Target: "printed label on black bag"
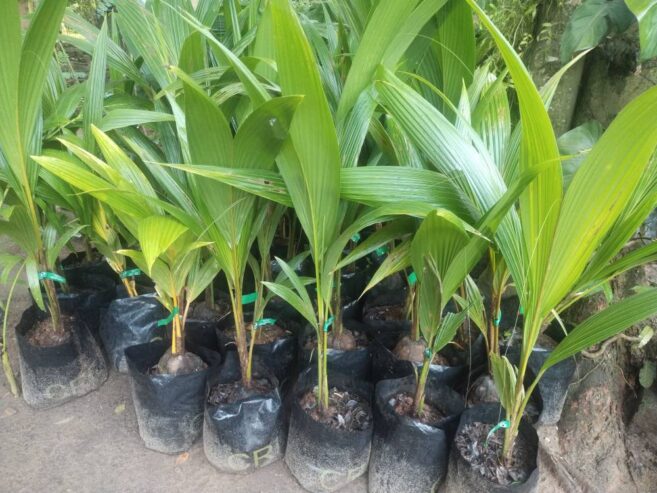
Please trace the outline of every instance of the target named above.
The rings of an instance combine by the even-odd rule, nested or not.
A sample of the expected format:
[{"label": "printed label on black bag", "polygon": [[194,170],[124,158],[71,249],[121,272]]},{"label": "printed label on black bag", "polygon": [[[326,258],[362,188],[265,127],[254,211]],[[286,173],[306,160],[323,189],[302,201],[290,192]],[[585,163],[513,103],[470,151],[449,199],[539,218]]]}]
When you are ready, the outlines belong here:
[{"label": "printed label on black bag", "polygon": [[277,459],[274,454],[274,448],[271,444],[248,453],[237,453],[230,456],[228,462],[230,468],[236,471],[241,471],[249,469],[252,466],[258,468],[268,464]]},{"label": "printed label on black bag", "polygon": [[316,468],[312,467],[317,471],[321,487],[327,489],[331,489],[338,485],[345,484],[361,476],[366,472],[368,464],[365,463],[354,468],[341,471]]}]

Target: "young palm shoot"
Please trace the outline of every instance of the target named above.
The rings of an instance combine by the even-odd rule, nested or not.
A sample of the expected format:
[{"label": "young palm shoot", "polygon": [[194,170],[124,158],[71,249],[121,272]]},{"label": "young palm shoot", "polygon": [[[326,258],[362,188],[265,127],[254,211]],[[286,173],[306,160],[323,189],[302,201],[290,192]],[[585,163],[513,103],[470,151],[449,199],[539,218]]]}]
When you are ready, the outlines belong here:
[{"label": "young palm shoot", "polygon": [[136,237],[142,250],[123,250],[118,253],[128,256],[154,281],[159,300],[169,310],[172,328],[171,347],[158,362],[158,369],[161,373],[176,374],[192,373],[204,367],[202,360],[196,355],[185,351],[185,326],[191,303],[202,294],[208,284],[213,281],[218,272],[216,261],[212,258],[202,261],[202,249],[208,246],[208,242],[197,241],[187,227],[170,218],[161,216],[153,216],[142,219],[138,224]]},{"label": "young palm shoot", "polygon": [[417,277],[418,316],[420,333],[426,345],[422,367],[418,380],[414,400],[416,416],[421,417],[424,409],[426,384],[433,358],[438,352],[451,342],[467,315],[467,310],[443,315],[445,307],[455,293],[459,284],[446,285],[444,281],[452,264],[471,239],[462,222],[443,211],[436,211],[425,218],[412,241],[410,251],[411,264]]},{"label": "young palm shoot", "polygon": [[252,320],[249,327],[249,348],[246,375],[247,380],[251,382],[253,367],[253,355],[255,346],[261,333],[266,329],[281,328],[277,324],[277,320],[273,318],[266,318],[265,311],[268,303],[273,297],[270,292],[266,294],[264,282],[273,281],[271,269],[271,248],[273,244],[278,226],[285,212],[285,208],[279,205],[262,201],[261,208],[255,223],[256,241],[259,256],[259,260],[252,256],[248,258],[255,283],[255,297]]},{"label": "young palm shoot", "polygon": [[[179,71],[184,86],[186,125],[192,162],[219,167],[266,171],[274,167],[274,161],[285,141],[292,116],[300,99],[294,97],[273,99],[260,105],[242,121],[234,137],[222,109],[196,83]],[[245,387],[251,387],[251,365],[245,317],[245,306],[251,303],[250,293],[244,293],[244,278],[248,263],[251,247],[256,238],[257,200],[255,196],[201,176],[189,175],[189,188],[202,220],[208,225],[206,235],[214,243],[211,251],[227,278],[235,326],[235,339],[242,372],[242,382]]]}]

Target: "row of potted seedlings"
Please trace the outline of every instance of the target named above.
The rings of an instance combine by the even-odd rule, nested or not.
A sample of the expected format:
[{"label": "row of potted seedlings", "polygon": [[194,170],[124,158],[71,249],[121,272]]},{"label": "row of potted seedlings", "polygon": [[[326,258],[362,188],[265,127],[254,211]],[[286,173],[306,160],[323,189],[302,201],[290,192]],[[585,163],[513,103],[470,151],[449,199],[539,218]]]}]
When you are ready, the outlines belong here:
[{"label": "row of potted seedlings", "polygon": [[[414,36],[404,30],[421,16],[428,23],[442,4],[464,9],[466,24],[473,25],[464,2],[423,2],[413,10],[394,2],[379,2],[370,18],[337,108],[324,85],[325,64],[320,65],[300,19],[287,0],[269,0],[259,43],[272,58],[266,69],[274,84],[265,83],[188,11],[161,15],[169,24],[175,18],[195,29],[184,42],[155,53],[149,47],[167,41],[169,28],[135,0],[117,1],[121,35],[149,41],[124,45],[143,49],[127,71],[124,90],[147,85],[139,65],[158,81],[153,105],[168,112],[149,116],[168,123],[163,132],[140,132],[128,118],[120,129],[104,123],[107,63],[115,64],[118,44],[109,44],[108,19],[92,37],[93,59],[86,85],[76,88],[86,101],[70,130],[38,124],[51,53],[66,8],[65,0],[42,1],[24,38],[15,1],[2,19],[17,55],[4,58],[0,127],[5,190],[0,207],[0,230],[23,249],[30,288],[37,307],[27,310],[16,328],[25,401],[38,408],[60,404],[99,387],[109,372],[98,341],[102,341],[112,366],[129,373],[140,434],[148,448],[168,453],[184,451],[203,433],[207,458],[222,471],[247,472],[283,458],[302,486],[312,491],[335,491],[368,471],[371,491],[428,491],[444,479],[447,491],[535,491],[537,482],[535,421],[556,422],[572,356],[655,314],[657,288],[646,288],[587,319],[566,334],[556,347],[538,342],[559,314],[621,273],[655,259],[654,243],[617,259],[618,253],[654,207],[656,134],[651,117],[657,107],[657,89],[649,90],[626,107],[589,153],[564,192],[558,148],[543,99],[520,59],[473,0],[466,0],[498,46],[515,84],[522,124],[497,136],[509,150],[500,163],[466,118],[451,119],[390,69],[400,66]],[[199,84],[198,73],[211,66],[201,35],[227,72],[231,95],[237,78],[246,91],[235,105],[218,105],[216,88]],[[381,160],[378,138],[367,138],[370,120],[378,130],[394,130],[426,169],[415,169],[399,158]],[[81,230],[103,259],[84,274],[79,261],[59,266],[59,252]],[[286,243],[308,244],[308,252],[269,258],[285,210],[299,233]],[[470,274],[487,253],[491,288],[483,296]],[[386,20],[389,54],[378,61],[370,56],[382,20]],[[523,305],[508,309],[502,300],[511,279]],[[387,20],[399,17],[405,33],[400,39]],[[521,330],[504,334],[505,317],[517,321]],[[62,208],[73,213],[80,223],[56,217]],[[390,249],[385,260],[368,257],[385,246]],[[363,275],[367,258],[381,266]],[[504,80],[494,84],[508,105]],[[179,47],[186,55],[168,59]],[[117,282],[122,295],[112,302]]]},{"label": "row of potted seedlings", "polygon": [[[159,302],[147,283],[136,288],[145,294],[115,298],[126,293],[123,280],[115,287],[116,275],[95,265],[77,266],[78,272],[64,268],[70,291],[59,295],[61,300],[79,296],[78,305],[63,305],[63,310],[85,321],[79,325],[95,355],[93,371],[85,369],[85,351],[70,351],[69,360],[80,367],[57,378],[72,381],[57,388],[76,389],[65,396],[52,394],[51,381],[66,360],[66,344],[47,347],[53,357],[30,360],[30,350],[20,344],[22,369],[31,362],[51,380],[25,396],[31,406],[48,407],[100,387],[108,373],[96,340],[101,340],[112,368],[129,373],[140,435],[148,448],[165,453],[179,453],[189,449],[202,433],[206,458],[222,472],[247,473],[284,458],[293,475],[309,491],[335,491],[369,471],[369,491],[430,491],[446,476],[451,448],[454,489],[492,484],[522,484],[535,476],[536,439],[530,425],[523,425],[523,446],[516,449],[523,460],[502,471],[499,467],[500,432],[488,437],[482,449],[481,440],[502,417],[499,404],[476,405],[464,413],[469,381],[486,372],[485,353],[480,337],[460,347],[448,342],[464,332],[466,312],[422,310],[436,298],[437,290],[421,290],[433,280],[415,264],[409,275],[394,275],[359,299],[352,294],[362,292],[380,256],[374,254],[356,268],[363,276],[343,276],[342,334],[335,334],[333,322],[327,329],[328,407],[321,409],[317,392],[317,357],[308,325],[280,302],[265,310],[263,292],[245,296],[243,301],[259,315],[247,314],[248,371],[242,372],[236,344],[235,323],[225,296],[221,296],[208,308],[207,296],[200,296],[188,311],[203,316],[184,320],[182,362],[171,366],[174,340],[173,318],[182,316]],[[440,221],[426,221],[414,244],[424,248],[422,232],[431,235]],[[19,334],[31,326],[34,308],[27,311],[17,330]],[[146,277],[139,268],[125,271],[135,286]],[[29,389],[29,371],[20,371],[24,388]],[[412,334],[426,326],[440,330]],[[77,279],[90,279],[86,289]],[[87,379],[85,388],[76,382]],[[418,259],[430,257],[425,251]]]}]

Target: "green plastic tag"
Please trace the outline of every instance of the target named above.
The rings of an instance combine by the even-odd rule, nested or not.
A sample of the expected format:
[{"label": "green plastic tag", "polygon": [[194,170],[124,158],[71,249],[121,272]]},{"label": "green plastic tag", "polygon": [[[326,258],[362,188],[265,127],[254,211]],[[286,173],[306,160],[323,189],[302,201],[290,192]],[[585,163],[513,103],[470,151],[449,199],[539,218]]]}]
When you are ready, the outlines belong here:
[{"label": "green plastic tag", "polygon": [[430,359],[432,356],[432,351],[428,348],[426,348],[424,352],[424,357],[428,359]]},{"label": "green plastic tag", "polygon": [[417,276],[415,272],[411,272],[408,276],[408,283],[412,286],[416,284],[417,280]]},{"label": "green plastic tag", "polygon": [[361,239],[361,237],[359,233],[355,233],[351,238],[351,241],[355,243],[358,243]]},{"label": "green plastic tag", "polygon": [[384,246],[380,247],[375,250],[375,254],[377,257],[381,257],[385,256],[388,252],[388,248],[387,246]]},{"label": "green plastic tag", "polygon": [[498,310],[497,316],[494,321],[494,325],[497,327],[499,326],[502,318],[502,314],[501,310]]},{"label": "green plastic tag", "polygon": [[328,332],[329,329],[332,325],[334,321],[334,317],[332,316],[330,316],[328,320],[324,323],[323,330],[324,332]]},{"label": "green plastic tag", "polygon": [[247,294],[242,296],[242,304],[245,305],[250,304],[255,302],[257,298],[257,293],[253,293]]},{"label": "green plastic tag", "polygon": [[273,325],[276,323],[276,319],[272,318],[265,318],[257,320],[254,324],[256,328],[268,325]]},{"label": "green plastic tag", "polygon": [[519,313],[520,315],[524,315],[524,310],[523,306],[520,306],[519,309]]},{"label": "green plastic tag", "polygon": [[58,274],[51,272],[39,272],[38,275],[39,280],[51,280],[59,283],[64,284],[66,283],[66,279],[62,276]]},{"label": "green plastic tag", "polygon": [[123,279],[130,277],[134,277],[138,276],[142,274],[141,270],[137,268],[128,270],[123,271],[120,275],[120,278]]},{"label": "green plastic tag", "polygon": [[179,315],[179,309],[178,307],[174,307],[170,314],[167,318],[159,320],[157,323],[157,327],[165,326],[172,322],[175,316]]},{"label": "green plastic tag", "polygon": [[500,429],[508,429],[511,425],[509,421],[507,420],[503,420],[494,426],[490,431],[487,436],[485,443],[485,448],[487,448],[489,439],[493,436],[494,433]]}]

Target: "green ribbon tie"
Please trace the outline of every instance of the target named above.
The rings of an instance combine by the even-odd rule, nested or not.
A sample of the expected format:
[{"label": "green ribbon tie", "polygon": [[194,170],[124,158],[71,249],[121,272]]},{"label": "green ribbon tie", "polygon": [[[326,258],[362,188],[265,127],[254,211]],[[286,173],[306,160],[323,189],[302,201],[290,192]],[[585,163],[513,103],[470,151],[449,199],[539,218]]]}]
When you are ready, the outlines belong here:
[{"label": "green ribbon tie", "polygon": [[257,293],[253,293],[247,294],[242,296],[242,304],[244,305],[248,304],[255,303],[255,302],[257,298]]},{"label": "green ribbon tie", "polygon": [[499,326],[502,318],[502,314],[501,310],[498,310],[497,316],[494,321],[494,325],[497,327]]},{"label": "green ribbon tie", "polygon": [[361,239],[361,237],[359,233],[355,233],[351,238],[351,241],[355,243],[358,243]]},{"label": "green ribbon tie", "polygon": [[66,283],[66,279],[62,276],[58,274],[51,272],[39,272],[38,275],[39,280],[51,280],[59,283],[64,284]]},{"label": "green ribbon tie", "polygon": [[334,321],[334,317],[332,316],[330,316],[328,320],[324,323],[323,330],[324,332],[328,332],[329,328],[330,328]]},{"label": "green ribbon tie", "polygon": [[428,359],[430,359],[432,356],[432,351],[428,348],[426,348],[424,352],[424,357]]},{"label": "green ribbon tie", "polygon": [[489,439],[493,436],[494,433],[500,429],[508,429],[511,425],[509,421],[507,420],[502,420],[491,429],[487,436],[485,443],[485,448],[487,448]]},{"label": "green ribbon tie", "polygon": [[133,269],[131,269],[121,272],[120,277],[121,279],[125,279],[129,277],[134,277],[138,276],[142,274],[141,270],[137,268]]},{"label": "green ribbon tie", "polygon": [[524,310],[523,306],[520,306],[519,309],[519,313],[520,315],[524,315]]},{"label": "green ribbon tie", "polygon": [[268,325],[273,325],[276,323],[276,319],[272,318],[265,318],[257,320],[254,324],[254,328],[255,326],[256,328]]},{"label": "green ribbon tie", "polygon": [[165,326],[172,322],[174,317],[178,315],[179,313],[179,309],[178,307],[174,307],[170,314],[167,318],[159,320],[157,323],[157,327]]},{"label": "green ribbon tie", "polygon": [[408,283],[412,286],[416,284],[417,280],[417,276],[415,272],[411,272],[408,276]]}]

